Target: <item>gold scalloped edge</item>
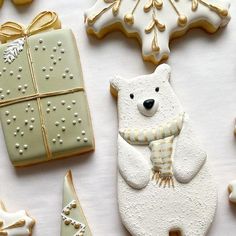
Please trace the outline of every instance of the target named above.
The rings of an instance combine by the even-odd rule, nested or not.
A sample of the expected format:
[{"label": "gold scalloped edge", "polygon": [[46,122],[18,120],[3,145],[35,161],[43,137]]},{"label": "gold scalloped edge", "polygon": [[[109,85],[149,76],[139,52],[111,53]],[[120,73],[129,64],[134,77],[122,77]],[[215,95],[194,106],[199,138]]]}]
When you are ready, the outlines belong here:
[{"label": "gold scalloped edge", "polygon": [[[108,33],[115,31],[119,31],[129,38],[134,38],[138,41],[140,45],[142,45],[142,41],[138,33],[128,33],[124,28],[121,23],[117,22],[119,23],[115,23],[103,28],[103,29],[98,32],[94,31],[94,29],[93,28],[88,26],[87,29],[87,33],[95,36],[99,39],[103,39]],[[189,24],[189,26],[183,30],[178,31],[174,32],[171,34],[169,44],[171,44],[174,39],[181,37],[186,34],[190,30],[199,28],[210,34],[212,34],[219,30],[220,29],[216,27],[205,20],[200,21],[196,22]],[[155,55],[150,55],[146,56],[142,54],[143,60],[146,61],[150,62],[157,65],[161,64],[169,59],[169,55],[164,53],[160,59],[156,59]]]}]

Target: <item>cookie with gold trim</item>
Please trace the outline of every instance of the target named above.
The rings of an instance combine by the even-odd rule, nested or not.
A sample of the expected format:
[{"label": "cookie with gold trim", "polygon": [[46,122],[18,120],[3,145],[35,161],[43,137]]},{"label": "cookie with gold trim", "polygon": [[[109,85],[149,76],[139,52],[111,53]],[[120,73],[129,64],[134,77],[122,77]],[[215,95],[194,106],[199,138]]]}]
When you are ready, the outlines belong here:
[{"label": "cookie with gold trim", "polygon": [[61,228],[61,236],[92,236],[92,234],[89,227],[81,206],[77,195],[73,184],[72,173],[70,170],[66,175],[64,181],[63,205],[63,208],[61,214],[62,219]]},{"label": "cookie with gold trim", "polygon": [[6,209],[2,202],[0,202],[0,235],[3,236],[31,236],[32,234],[32,230],[35,223],[35,220],[33,219],[23,210],[13,213],[8,213]]},{"label": "cookie with gold trim", "polygon": [[163,60],[168,59],[170,53],[169,44],[170,40],[183,35],[191,28],[195,28],[199,27],[205,29],[207,32],[212,33],[216,32],[219,28],[224,26],[229,22],[230,18],[229,9],[230,5],[228,0],[171,0],[97,0],[93,7],[86,11],[85,15],[85,19],[88,33],[95,34],[98,38],[102,38],[107,33],[118,29],[124,32],[129,37],[136,37],[142,45],[142,55],[145,60],[158,64]]}]

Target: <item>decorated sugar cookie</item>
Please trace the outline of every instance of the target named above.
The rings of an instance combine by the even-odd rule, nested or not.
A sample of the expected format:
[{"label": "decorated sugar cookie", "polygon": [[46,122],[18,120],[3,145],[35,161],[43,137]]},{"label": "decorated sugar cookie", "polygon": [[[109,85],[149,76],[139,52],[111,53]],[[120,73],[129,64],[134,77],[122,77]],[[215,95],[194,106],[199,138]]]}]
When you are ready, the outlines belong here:
[{"label": "decorated sugar cookie", "polygon": [[190,121],[188,116],[184,111],[169,83],[170,69],[168,65],[161,64],[153,74],[141,76],[127,80],[116,76],[111,82],[111,92],[118,100],[119,123],[118,146],[118,199],[120,212],[123,223],[131,234],[137,236],[166,236],[170,233],[178,233],[182,235],[194,236],[205,235],[213,221],[217,204],[217,193],[215,184],[209,171],[206,154],[200,147],[192,130]]},{"label": "decorated sugar cookie", "polygon": [[94,142],[93,133],[90,115],[77,46],[73,33],[70,29],[60,29],[61,25],[58,15],[54,12],[48,11],[44,11],[37,15],[27,27],[14,22],[7,22],[0,27],[0,40],[2,43],[0,46],[0,115],[1,121],[9,156],[14,166],[24,166],[71,156],[77,156],[82,153],[94,150]]},{"label": "decorated sugar cookie", "polygon": [[236,180],[232,181],[231,182],[228,186],[229,194],[229,199],[232,203],[236,203]]},{"label": "decorated sugar cookie", "polygon": [[86,11],[85,16],[88,33],[94,34],[100,38],[104,36],[108,32],[119,29],[123,31],[128,37],[134,37],[138,38],[142,45],[142,53],[144,60],[151,61],[156,64],[159,64],[161,60],[166,60],[169,56],[170,52],[169,45],[169,41],[184,34],[188,29],[193,28],[200,27],[211,33],[215,32],[218,28],[225,26],[228,22],[230,18],[229,11],[229,5],[228,0],[145,0],[97,0],[94,6],[90,9]]},{"label": "decorated sugar cookie", "polygon": [[61,227],[61,236],[92,236],[92,234],[88,225],[87,221],[85,217],[78,198],[76,194],[75,189],[73,183],[71,170],[66,174],[64,182],[63,207],[63,209],[61,215],[62,220]]},{"label": "decorated sugar cookie", "polygon": [[7,212],[3,203],[0,203],[0,235],[3,236],[31,236],[32,234],[32,229],[35,223],[35,221],[24,211],[19,211],[15,213],[9,213]]},{"label": "decorated sugar cookie", "polygon": [[[12,0],[13,3],[17,5],[23,5],[31,3],[33,0]],[[3,5],[4,1],[5,0],[0,0],[0,7]]]}]

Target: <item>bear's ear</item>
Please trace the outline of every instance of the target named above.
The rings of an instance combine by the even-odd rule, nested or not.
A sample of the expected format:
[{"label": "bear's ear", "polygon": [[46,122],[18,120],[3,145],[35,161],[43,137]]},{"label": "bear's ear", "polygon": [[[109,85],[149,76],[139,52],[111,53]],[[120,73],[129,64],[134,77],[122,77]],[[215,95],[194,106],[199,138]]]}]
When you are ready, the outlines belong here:
[{"label": "bear's ear", "polygon": [[110,90],[112,94],[112,95],[117,96],[118,92],[122,89],[123,86],[125,86],[125,79],[122,78],[118,76],[116,76],[110,80]]},{"label": "bear's ear", "polygon": [[158,78],[164,81],[169,81],[171,72],[171,69],[169,65],[165,64],[160,64],[162,65],[159,65],[156,69],[154,73]]}]

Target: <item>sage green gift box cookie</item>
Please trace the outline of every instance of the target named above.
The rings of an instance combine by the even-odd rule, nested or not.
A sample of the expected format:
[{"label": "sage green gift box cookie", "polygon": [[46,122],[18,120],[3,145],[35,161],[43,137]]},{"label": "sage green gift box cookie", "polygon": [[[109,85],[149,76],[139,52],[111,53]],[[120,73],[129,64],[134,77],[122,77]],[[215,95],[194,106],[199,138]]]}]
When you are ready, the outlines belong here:
[{"label": "sage green gift box cookie", "polygon": [[8,41],[0,46],[0,113],[2,126],[9,155],[14,166],[24,166],[83,153],[94,149],[94,140],[88,105],[83,83],[83,79],[77,47],[72,31],[69,29],[60,29],[60,22],[57,16],[54,12],[41,12],[33,21],[29,27],[25,29],[21,26],[12,22],[8,22],[1,27],[0,34],[1,42]]}]

